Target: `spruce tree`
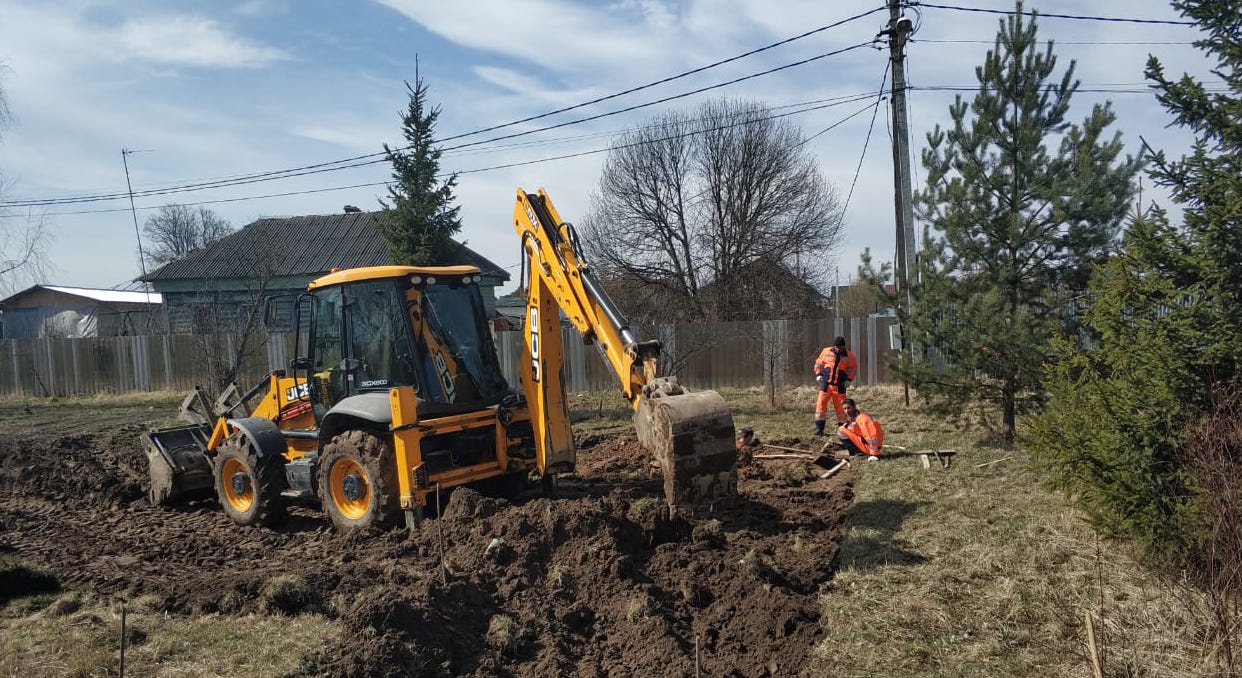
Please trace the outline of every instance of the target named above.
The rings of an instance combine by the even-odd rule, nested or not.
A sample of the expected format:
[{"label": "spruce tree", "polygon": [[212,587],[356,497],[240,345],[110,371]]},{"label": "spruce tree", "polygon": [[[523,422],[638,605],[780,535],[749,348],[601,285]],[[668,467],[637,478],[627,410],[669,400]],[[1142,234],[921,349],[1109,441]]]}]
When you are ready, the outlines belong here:
[{"label": "spruce tree", "polygon": [[1126,234],[1122,251],[1095,272],[1084,319],[1093,339],[1089,352],[1075,352],[1063,345],[1063,361],[1052,370],[1049,382],[1052,404],[1032,428],[1032,449],[1057,484],[1075,497],[1097,525],[1112,535],[1133,539],[1151,559],[1178,567],[1193,566],[1201,556],[1199,527],[1213,520],[1195,482],[1196,461],[1190,451],[1199,424],[1238,395],[1242,349],[1242,85],[1242,38],[1238,19],[1242,4],[1237,0],[1173,2],[1182,15],[1193,19],[1207,36],[1194,43],[1212,57],[1215,81],[1210,87],[1188,75],[1169,80],[1159,60],[1149,57],[1146,75],[1176,124],[1192,130],[1196,139],[1190,153],[1174,160],[1156,152],[1147,171],[1183,208],[1183,225],[1171,225],[1164,210],[1153,207],[1136,216]]},{"label": "spruce tree", "polygon": [[1002,20],[994,45],[975,74],[980,87],[969,104],[959,96],[950,109],[952,126],[931,131],[921,159],[928,175],[925,189],[914,198],[925,229],[911,305],[898,310],[907,335],[919,348],[921,357],[906,369],[913,385],[936,404],[953,411],[979,398],[995,405],[1001,411],[1004,441],[1013,442],[1017,416],[1043,400],[1043,371],[1049,339],[1064,322],[1068,305],[1086,286],[1090,262],[1106,254],[1117,233],[1131,198],[1138,161],[1123,154],[1119,133],[1105,135],[1115,118],[1109,103],[1095,105],[1080,125],[1068,121],[1071,99],[1078,87],[1072,62],[1058,78],[1052,41],[1040,50],[1035,19],[1023,16],[1021,2],[1017,12]]},{"label": "spruce tree", "polygon": [[441,151],[434,146],[434,128],[441,108],[428,106],[427,89],[421,78],[416,77],[415,86],[406,83],[409,99],[408,107],[402,116],[402,126],[406,147],[394,149],[385,144],[384,149],[393,168],[393,184],[389,188],[389,203],[380,201],[384,209],[379,218],[379,230],[387,242],[392,263],[406,265],[461,264],[462,248],[452,237],[461,230],[457,206],[453,206],[457,175],[453,174],[442,180],[439,175]]}]

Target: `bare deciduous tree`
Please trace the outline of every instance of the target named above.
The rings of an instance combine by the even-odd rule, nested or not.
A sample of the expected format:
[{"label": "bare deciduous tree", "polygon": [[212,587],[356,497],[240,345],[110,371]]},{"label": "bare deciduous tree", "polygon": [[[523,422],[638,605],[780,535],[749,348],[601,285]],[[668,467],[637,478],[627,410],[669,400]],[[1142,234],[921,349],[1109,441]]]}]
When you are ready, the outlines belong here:
[{"label": "bare deciduous tree", "polygon": [[[226,290],[206,288],[201,291],[197,302],[192,305],[194,342],[194,350],[197,357],[196,380],[214,398],[246,372],[247,365],[262,357],[269,339],[262,325],[262,315],[265,299],[271,292],[271,284],[281,263],[281,255],[268,249],[252,252],[246,264],[252,275],[240,288]],[[237,384],[243,392],[251,384]]]},{"label": "bare deciduous tree", "polygon": [[6,295],[43,279],[48,265],[46,246],[52,241],[52,233],[48,230],[46,219],[42,215],[28,214],[23,218],[0,210],[0,295]]},{"label": "bare deciduous tree", "polygon": [[[668,320],[737,319],[748,314],[743,301],[752,297],[745,284],[752,265],[763,260],[779,262],[806,281],[819,284],[824,281],[841,227],[841,209],[834,188],[822,177],[799,129],[756,103],[724,100],[706,103],[693,113],[667,112],[616,140],[606,161],[599,187],[583,225],[583,242],[589,257],[604,277],[640,282],[650,293],[641,297],[666,299],[662,312]],[[701,293],[708,283],[715,289],[709,296]],[[635,299],[620,299],[622,306],[632,306]]]},{"label": "bare deciduous tree", "polygon": [[178,259],[223,237],[232,232],[231,225],[208,209],[200,207],[196,210],[183,205],[172,204],[161,207],[158,213],[148,217],[143,227],[148,243],[143,252],[149,266],[153,268]]},{"label": "bare deciduous tree", "polygon": [[[47,262],[46,247],[52,238],[46,226],[45,216],[29,213],[23,217],[0,209],[0,295],[17,291],[26,283],[33,283],[43,276]],[[7,126],[12,119],[5,90],[0,86],[0,132]],[[6,193],[2,173],[0,176],[0,197]],[[8,70],[0,61],[0,76]]]}]

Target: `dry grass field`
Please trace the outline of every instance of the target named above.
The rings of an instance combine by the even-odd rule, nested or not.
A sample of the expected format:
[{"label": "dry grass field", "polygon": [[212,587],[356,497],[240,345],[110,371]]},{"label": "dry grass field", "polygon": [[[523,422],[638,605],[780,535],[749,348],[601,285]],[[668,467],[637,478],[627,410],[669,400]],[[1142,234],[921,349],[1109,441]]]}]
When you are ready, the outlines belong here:
[{"label": "dry grass field", "polygon": [[[1211,676],[1196,599],[1177,585],[1145,574],[1124,547],[1099,540],[1065,498],[1042,489],[1024,450],[998,450],[980,412],[949,420],[903,406],[900,388],[858,388],[853,397],[883,424],[892,452],[879,462],[852,466],[853,503],[844,537],[822,571],[833,574],[817,585],[822,631],[797,672],[818,676],[1093,676],[1085,618],[1091,618],[1102,676]],[[215,611],[168,610],[160,598],[103,592],[88,578],[47,571],[6,545],[6,527],[0,517],[0,676],[112,676],[118,673],[121,606],[124,599],[129,630],[126,676],[208,676],[385,675],[380,667],[353,672],[325,661],[321,649],[361,640],[348,623],[349,606],[331,597],[290,614],[280,601],[296,597],[304,581],[293,575],[254,592],[259,602]],[[176,405],[176,395],[0,402],[0,436],[68,435],[80,427],[110,428],[161,424]],[[815,450],[822,441],[810,435],[811,389],[780,391],[775,409],[758,389],[725,392],[739,426],[752,426],[762,442]],[[572,398],[578,439],[592,444],[632,437],[626,410],[614,395],[585,394]],[[486,630],[499,659],[478,670],[507,672],[505,658],[524,637],[514,615],[496,614]],[[923,469],[915,449],[954,449],[951,467]],[[803,534],[790,532],[784,553],[814,558],[827,552],[807,548]],[[654,611],[645,597],[641,610],[622,610],[618,616],[633,624],[650,624]],[[11,470],[0,478],[0,499],[12,494],[21,474]],[[789,465],[763,461],[772,476],[788,472]],[[220,571],[221,586],[238,573]],[[741,558],[739,568],[764,566]],[[532,673],[513,664],[514,676]]]}]

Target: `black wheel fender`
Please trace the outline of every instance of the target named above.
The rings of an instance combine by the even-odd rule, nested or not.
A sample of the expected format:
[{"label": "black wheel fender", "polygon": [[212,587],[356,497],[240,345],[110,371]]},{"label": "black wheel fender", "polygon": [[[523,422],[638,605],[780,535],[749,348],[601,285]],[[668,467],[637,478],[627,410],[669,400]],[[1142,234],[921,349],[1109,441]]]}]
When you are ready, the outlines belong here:
[{"label": "black wheel fender", "polygon": [[228,419],[227,424],[234,430],[242,432],[249,440],[259,458],[267,458],[273,456],[281,456],[288,449],[283,435],[277,425],[268,419],[260,417]]}]

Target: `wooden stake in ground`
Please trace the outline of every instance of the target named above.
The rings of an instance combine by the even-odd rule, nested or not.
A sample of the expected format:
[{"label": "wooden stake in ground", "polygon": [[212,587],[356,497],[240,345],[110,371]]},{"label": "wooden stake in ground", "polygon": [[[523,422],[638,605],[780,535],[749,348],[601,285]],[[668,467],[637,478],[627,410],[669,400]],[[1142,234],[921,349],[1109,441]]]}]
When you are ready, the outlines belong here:
[{"label": "wooden stake in ground", "polygon": [[126,603],[123,599],[121,602],[121,626],[120,651],[119,672],[120,678],[124,678],[125,672],[125,663],[127,614]]},{"label": "wooden stake in ground", "polygon": [[439,549],[440,569],[442,584],[447,584],[447,571],[445,565],[445,553],[443,537],[442,515],[441,494],[441,485],[437,482],[436,489],[436,519]]},{"label": "wooden stake in ground", "polygon": [[771,444],[763,444],[763,447],[790,452],[805,454],[814,456],[815,454],[812,450],[780,446]]},{"label": "wooden stake in ground", "polygon": [[819,478],[824,479],[830,477],[843,467],[849,465],[849,461],[850,460],[846,459],[839,462],[834,466],[830,469],[824,473],[820,474]]},{"label": "wooden stake in ground", "polygon": [[1099,654],[1096,645],[1091,614],[1088,611],[1084,613],[1086,625],[1089,652],[1094,678],[1103,678],[1102,668],[1100,662]]}]

